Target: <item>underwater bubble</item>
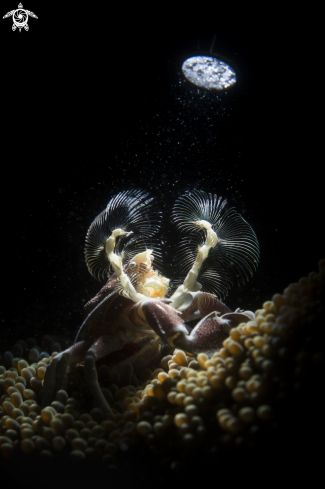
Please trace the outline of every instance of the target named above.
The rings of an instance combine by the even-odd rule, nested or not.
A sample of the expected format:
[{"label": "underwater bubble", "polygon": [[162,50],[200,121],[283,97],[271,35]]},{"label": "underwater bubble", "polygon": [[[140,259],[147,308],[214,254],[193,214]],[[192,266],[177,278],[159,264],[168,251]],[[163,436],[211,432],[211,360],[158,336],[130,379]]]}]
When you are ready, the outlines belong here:
[{"label": "underwater bubble", "polygon": [[182,71],[186,79],[197,86],[209,89],[222,90],[229,88],[236,83],[236,72],[228,64],[221,60],[211,56],[194,56],[184,61],[182,67]]}]

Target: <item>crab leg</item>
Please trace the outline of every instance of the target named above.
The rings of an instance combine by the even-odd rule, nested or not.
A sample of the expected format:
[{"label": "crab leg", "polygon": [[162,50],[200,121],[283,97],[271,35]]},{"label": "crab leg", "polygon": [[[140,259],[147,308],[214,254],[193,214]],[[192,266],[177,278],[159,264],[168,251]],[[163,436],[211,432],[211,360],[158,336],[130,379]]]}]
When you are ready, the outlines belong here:
[{"label": "crab leg", "polygon": [[67,371],[67,366],[85,360],[85,380],[91,392],[101,408],[106,412],[111,412],[110,408],[107,403],[102,393],[98,382],[97,371],[95,365],[96,360],[105,356],[114,351],[120,350],[127,341],[117,336],[104,335],[95,341],[92,339],[81,341],[73,345],[68,349],[54,357],[48,368],[45,376],[42,403],[44,407],[48,405],[52,402],[57,391],[66,387]]},{"label": "crab leg", "polygon": [[216,312],[212,312],[206,316],[194,327],[189,336],[184,336],[180,335],[174,338],[173,342],[175,346],[184,350],[196,354],[204,351],[210,358],[213,353],[220,350],[223,346],[223,342],[229,335],[230,330],[242,323],[248,322],[255,318],[255,314],[250,311],[246,311],[242,313],[238,312],[230,312],[225,314],[221,317],[218,316]]},{"label": "crab leg", "polygon": [[[99,406],[105,414],[112,413],[112,411],[103,394],[98,381],[97,371],[95,363],[98,359],[103,357],[114,351],[120,350],[126,343],[123,339],[106,335],[96,340],[88,351],[84,362],[85,374],[85,380],[89,388],[92,395]],[[135,348],[135,352],[132,356],[127,358],[124,362],[120,362],[116,367],[124,365],[131,362],[136,371],[139,372],[155,359],[159,353],[160,349],[160,339],[157,338],[152,341],[150,337],[149,341],[144,341],[144,344],[140,346],[140,349]]]},{"label": "crab leg", "polygon": [[[229,335],[230,329],[236,326],[241,322],[251,321],[252,317],[247,313],[237,313],[228,312],[221,317],[218,316],[218,311],[212,311],[202,319],[189,334],[184,321],[178,312],[168,305],[167,301],[153,301],[148,300],[132,307],[131,311],[134,317],[136,311],[140,318],[145,318],[146,321],[158,335],[166,341],[172,346],[196,354],[203,352],[210,356],[221,348],[223,342]],[[226,308],[221,302],[216,299],[217,306],[221,304]]]},{"label": "crab leg", "polygon": [[[178,308],[181,312],[181,316],[184,321],[190,321],[194,319],[198,319],[206,316],[212,312],[217,312],[221,316],[224,314],[232,312],[231,309],[218,299],[212,294],[199,291],[197,292],[188,292],[186,299],[183,306]],[[189,305],[186,304],[190,301]]]},{"label": "crab leg", "polygon": [[149,299],[134,305],[130,311],[130,318],[136,323],[140,323],[143,321],[148,324],[149,324],[156,334],[166,341],[170,343],[170,340],[176,335],[187,335],[188,332],[184,322],[181,318],[179,313],[173,308],[168,305],[169,300],[151,300]]},{"label": "crab leg", "polygon": [[231,327],[231,321],[218,316],[216,312],[212,312],[201,320],[195,327],[188,336],[184,336],[180,335],[173,338],[173,344],[177,347],[190,352],[196,355],[201,352],[203,352],[210,356],[215,352],[220,350],[223,346],[223,342],[229,335]]},{"label": "crab leg", "polygon": [[67,367],[72,364],[80,362],[84,360],[87,351],[93,342],[93,338],[89,340],[84,340],[76,343],[66,350],[60,353],[53,358],[50,364],[47,368],[44,383],[42,405],[44,407],[50,404],[53,400],[56,392],[61,389],[65,389],[67,378]]},{"label": "crab leg", "polygon": [[201,320],[189,335],[185,323],[178,313],[169,305],[160,301],[145,301],[134,307],[140,308],[139,314],[145,316],[146,320],[155,332],[172,346],[176,347],[195,354],[202,352],[209,354],[219,350],[222,346],[222,342],[229,336],[229,325],[230,321],[219,318],[216,311],[212,312]]},{"label": "crab leg", "polygon": [[113,413],[105,398],[101,390],[98,380],[97,371],[95,363],[98,359],[106,356],[110,353],[121,349],[127,342],[118,336],[104,335],[95,341],[87,352],[84,363],[85,373],[85,380],[95,400],[104,413]]}]

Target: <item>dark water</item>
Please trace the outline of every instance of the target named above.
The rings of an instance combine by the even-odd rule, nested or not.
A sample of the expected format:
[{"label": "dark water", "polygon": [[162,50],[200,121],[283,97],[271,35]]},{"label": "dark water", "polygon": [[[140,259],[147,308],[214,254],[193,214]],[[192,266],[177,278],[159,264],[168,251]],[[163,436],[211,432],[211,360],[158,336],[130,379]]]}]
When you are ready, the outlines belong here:
[{"label": "dark water", "polygon": [[[80,314],[84,303],[96,294],[100,286],[88,273],[83,256],[84,238],[90,223],[117,192],[131,188],[143,188],[159,198],[164,216],[166,256],[176,237],[169,225],[169,216],[176,197],[189,188],[197,188],[226,197],[253,227],[260,242],[261,258],[258,269],[248,284],[232,289],[225,302],[231,307],[257,308],[275,293],[317,268],[317,261],[325,255],[322,225],[324,212],[317,125],[317,94],[308,88],[308,69],[302,65],[309,51],[293,26],[288,34],[287,23],[253,23],[247,18],[238,28],[226,22],[221,28],[213,14],[205,27],[196,28],[195,19],[189,24],[180,18],[172,25],[167,21],[161,28],[154,22],[144,25],[134,17],[112,16],[111,22],[118,20],[116,29],[85,12],[79,12],[79,21],[74,20],[75,11],[66,11],[55,19],[50,11],[33,8],[40,19],[31,19],[29,32],[11,32],[10,19],[3,21],[2,42],[6,47],[3,60],[2,117],[1,253],[0,350],[6,349],[18,339],[50,333],[74,336],[80,324]],[[231,60],[238,73],[238,85],[222,94],[199,90],[185,81],[181,74],[181,63],[188,54],[195,54],[197,48],[208,51],[215,31],[217,35],[214,50]]]}]

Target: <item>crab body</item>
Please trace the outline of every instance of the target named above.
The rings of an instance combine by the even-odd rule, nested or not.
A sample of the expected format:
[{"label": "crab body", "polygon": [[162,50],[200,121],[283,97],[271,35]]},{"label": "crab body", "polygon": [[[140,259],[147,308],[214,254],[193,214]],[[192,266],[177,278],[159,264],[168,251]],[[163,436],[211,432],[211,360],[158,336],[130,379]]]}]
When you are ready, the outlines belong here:
[{"label": "crab body", "polygon": [[[153,199],[148,199],[148,195],[140,191],[132,191],[119,194],[111,200],[107,207],[91,225],[86,238],[86,263],[91,273],[97,278],[101,275],[108,274],[108,281],[93,299],[86,304],[84,312],[85,318],[79,330],[74,344],[54,358],[46,372],[42,405],[47,405],[52,399],[55,392],[65,385],[67,365],[84,361],[86,381],[98,404],[106,413],[110,408],[100,389],[94,363],[100,359],[110,365],[122,365],[129,361],[137,374],[159,358],[162,341],[193,355],[204,352],[209,356],[220,349],[231,328],[254,317],[253,312],[237,310],[233,312],[213,293],[201,289],[228,291],[232,271],[238,276],[252,271],[256,266],[259,255],[258,243],[254,232],[246,221],[231,208],[227,213],[223,212],[225,203],[208,194],[197,191],[179,198],[174,207],[173,218],[181,230],[194,229],[195,239],[190,243],[185,239],[180,243],[178,254],[181,258],[180,275],[186,273],[185,277],[174,284],[174,292],[167,299],[170,282],[165,276],[154,268],[155,257],[161,257],[157,246],[149,247],[151,236],[157,232],[160,214],[153,206]],[[192,328],[193,320],[197,324]]]},{"label": "crab body", "polygon": [[[215,312],[228,318],[235,318],[229,314],[231,310],[224,304],[211,294],[199,292],[193,293],[193,299],[190,305],[180,312],[170,305],[171,301],[163,298],[149,298],[137,303],[114,292],[114,287],[118,279],[115,274],[100,291],[85,307],[86,317],[78,334],[76,344],[81,345],[83,341],[92,341],[105,335],[117,338],[124,344],[115,355],[106,355],[106,361],[111,364],[113,359],[119,359],[121,363],[132,360],[135,373],[139,374],[139,369],[154,361],[159,353],[161,340],[174,346],[182,346],[181,337],[190,336],[191,330],[187,323],[208,316]],[[221,348],[223,340],[228,336],[230,322],[222,321],[217,314],[215,319],[209,319],[215,323],[215,342],[208,341],[203,345],[187,344],[187,350],[191,353],[197,353],[204,350],[211,354]],[[139,345],[148,347],[143,352]],[[140,361],[145,351],[146,360]]]}]

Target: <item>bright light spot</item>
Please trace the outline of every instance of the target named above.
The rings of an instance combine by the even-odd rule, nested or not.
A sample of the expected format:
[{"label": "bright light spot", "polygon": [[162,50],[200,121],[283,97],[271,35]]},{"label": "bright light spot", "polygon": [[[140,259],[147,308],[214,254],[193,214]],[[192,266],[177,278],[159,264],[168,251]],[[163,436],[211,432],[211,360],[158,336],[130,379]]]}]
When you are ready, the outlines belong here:
[{"label": "bright light spot", "polygon": [[236,74],[232,68],[226,63],[214,57],[202,56],[195,56],[187,59],[182,66],[182,70],[185,78],[197,86],[211,89],[223,90],[228,88],[236,83]]}]

